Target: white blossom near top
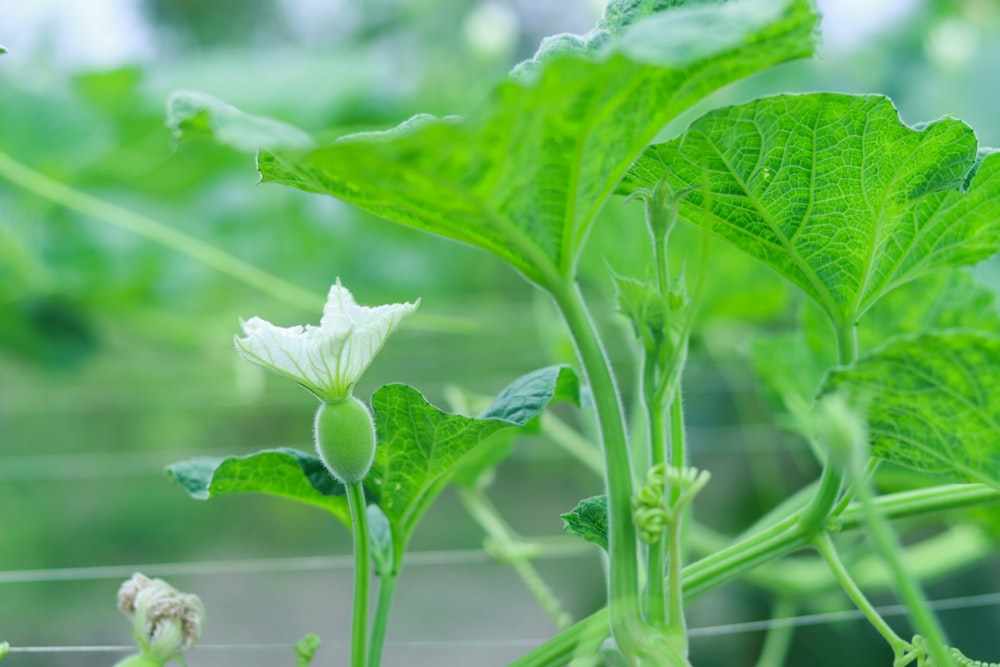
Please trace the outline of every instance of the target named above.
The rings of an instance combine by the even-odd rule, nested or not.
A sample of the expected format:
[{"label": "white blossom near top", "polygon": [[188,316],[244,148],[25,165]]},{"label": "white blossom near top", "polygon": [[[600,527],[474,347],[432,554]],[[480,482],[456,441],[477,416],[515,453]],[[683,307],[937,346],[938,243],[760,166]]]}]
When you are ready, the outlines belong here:
[{"label": "white blossom near top", "polygon": [[294,379],[324,402],[336,402],[350,398],[354,386],[399,322],[418,308],[419,302],[366,307],[357,305],[349,290],[343,287],[338,280],[330,289],[319,327],[308,325],[282,328],[256,317],[241,323],[244,335],[235,339],[236,349],[244,359]]}]

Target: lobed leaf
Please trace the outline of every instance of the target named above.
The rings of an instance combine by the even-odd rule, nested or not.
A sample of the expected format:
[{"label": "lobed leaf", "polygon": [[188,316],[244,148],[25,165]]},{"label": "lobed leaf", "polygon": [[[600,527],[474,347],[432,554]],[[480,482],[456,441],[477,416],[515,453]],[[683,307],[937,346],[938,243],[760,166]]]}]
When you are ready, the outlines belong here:
[{"label": "lobed leaf", "polygon": [[928,333],[894,340],[859,361],[854,367],[832,371],[824,383],[823,393],[841,391],[857,404],[866,407],[873,455],[930,474],[957,481],[977,481],[1000,488],[1000,336],[962,331]]},{"label": "lobed leaf", "polygon": [[596,28],[585,36],[561,35],[546,40],[534,58],[516,68],[509,80],[495,88],[489,100],[465,118],[417,115],[391,130],[350,135],[314,150],[290,151],[281,132],[248,124],[246,115],[234,115],[228,107],[182,96],[177,100],[196,109],[183,124],[170,121],[180,132],[208,132],[247,151],[265,145],[257,160],[263,180],[334,196],[389,220],[483,248],[503,258],[534,282],[545,283],[571,276],[594,217],[634,159],[666,123],[717,88],[781,62],[813,53],[817,18],[808,0],[742,0],[672,8],[679,2],[613,0]]},{"label": "lobed leaf", "polygon": [[592,543],[596,544],[607,551],[608,547],[607,495],[598,495],[580,501],[573,511],[560,515],[564,522],[564,531]]},{"label": "lobed leaf", "polygon": [[[415,389],[401,384],[388,385],[377,390],[372,398],[378,442],[372,477],[379,490],[381,508],[395,529],[408,533],[413,528],[421,513],[457,471],[467,456],[492,435],[502,429],[525,425],[554,400],[579,400],[579,381],[569,367],[554,366],[530,373],[516,380],[501,392],[491,406],[478,418],[448,413],[433,406]],[[488,454],[472,459],[472,463],[495,465],[496,461]],[[463,470],[464,475],[469,476],[471,471]]]},{"label": "lobed leaf", "polygon": [[633,167],[619,190],[626,194],[665,178],[674,190],[692,189],[679,209],[681,217],[730,242],[782,274],[812,297],[834,322],[853,323],[883,295],[902,284],[941,269],[974,264],[1000,250],[1000,155],[978,153],[975,133],[963,122],[945,118],[916,129],[903,124],[891,102],[885,97],[822,93],[770,97],[708,113],[676,140],[650,148]]},{"label": "lobed leaf", "polygon": [[350,515],[344,487],[332,477],[318,457],[289,448],[275,448],[244,456],[212,457],[197,458],[173,464],[166,470],[192,497],[203,500],[230,495],[259,493],[291,499],[325,509],[349,526]]}]

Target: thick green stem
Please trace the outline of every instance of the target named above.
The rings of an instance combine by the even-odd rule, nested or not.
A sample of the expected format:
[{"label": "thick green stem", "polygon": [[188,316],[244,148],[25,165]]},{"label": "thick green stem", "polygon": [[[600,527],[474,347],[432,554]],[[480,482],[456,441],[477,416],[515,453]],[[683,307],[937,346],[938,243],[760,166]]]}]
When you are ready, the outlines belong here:
[{"label": "thick green stem", "polygon": [[552,286],[551,294],[569,329],[593,396],[601,439],[607,478],[610,569],[610,621],[613,634],[622,651],[627,655],[637,653],[644,630],[639,602],[637,538],[631,515],[631,499],[633,492],[632,471],[622,407],[611,367],[594,325],[587,312],[582,295],[576,284]]},{"label": "thick green stem", "polygon": [[350,667],[368,667],[367,658],[367,643],[368,611],[371,567],[369,554],[370,550],[364,492],[362,482],[355,482],[346,486],[347,496],[352,522],[355,564],[354,598],[351,635],[351,660]]},{"label": "thick green stem", "polygon": [[397,575],[393,573],[384,573],[379,578],[379,585],[371,632],[368,644],[368,667],[380,667],[381,660]]},{"label": "thick green stem", "polygon": [[885,639],[890,645],[897,657],[909,650],[909,643],[900,637],[886,622],[859,588],[839,557],[828,533],[820,533],[814,543],[818,551],[827,563],[845,592],[874,627]]}]

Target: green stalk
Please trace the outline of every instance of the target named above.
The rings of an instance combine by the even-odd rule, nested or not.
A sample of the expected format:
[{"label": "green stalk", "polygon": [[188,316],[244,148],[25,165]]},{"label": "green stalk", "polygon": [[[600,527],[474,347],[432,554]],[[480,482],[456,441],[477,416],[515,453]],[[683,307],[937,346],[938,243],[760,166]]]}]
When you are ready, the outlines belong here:
[{"label": "green stalk", "polygon": [[370,582],[370,549],[363,483],[359,481],[347,485],[346,489],[352,524],[355,563],[354,598],[351,637],[351,660],[350,667],[368,667],[366,652]]},{"label": "green stalk", "polygon": [[370,637],[368,641],[368,667],[380,667],[389,617],[397,576],[396,572],[379,575],[379,586]]},{"label": "green stalk", "polygon": [[[657,364],[652,350],[646,350],[643,362],[642,386],[647,423],[649,451],[649,465],[650,469],[665,462],[666,444],[666,434],[664,420],[664,407],[660,399],[656,381]],[[647,589],[646,610],[648,624],[657,627],[665,627],[667,622],[666,601],[666,592],[664,587],[667,541],[666,536],[662,536],[647,547]]]},{"label": "green stalk", "polygon": [[954,667],[954,661],[948,646],[948,640],[921,587],[903,562],[901,552],[902,548],[894,532],[875,504],[870,481],[863,478],[860,470],[856,470],[854,480],[861,506],[863,522],[875,546],[891,573],[897,595],[907,607],[912,621],[917,630],[927,641],[928,651],[937,667]]},{"label": "green stalk", "polygon": [[885,638],[897,657],[907,652],[910,648],[909,643],[894,632],[856,584],[841,560],[828,533],[823,532],[818,535],[814,543],[817,550],[827,563],[845,592],[878,632]]},{"label": "green stalk", "polygon": [[[756,667],[781,667],[785,665],[787,656],[795,630],[794,626],[778,624],[773,626],[767,631]],[[794,616],[796,609],[796,605],[793,599],[786,596],[777,597],[771,616],[775,620]]]},{"label": "green stalk", "polygon": [[23,165],[0,150],[0,176],[17,185],[57,204],[91,218],[97,219],[153,241],[189,257],[233,278],[286,302],[303,308],[314,309],[323,302],[314,293],[292,284],[197,239],[153,219],[109,203],[73,189]]},{"label": "green stalk", "polygon": [[551,293],[572,337],[594,400],[605,463],[608,504],[610,571],[610,620],[612,632],[622,651],[627,655],[636,655],[645,631],[639,603],[637,536],[631,516],[631,499],[633,492],[632,471],[622,407],[611,367],[577,285],[552,285]]}]

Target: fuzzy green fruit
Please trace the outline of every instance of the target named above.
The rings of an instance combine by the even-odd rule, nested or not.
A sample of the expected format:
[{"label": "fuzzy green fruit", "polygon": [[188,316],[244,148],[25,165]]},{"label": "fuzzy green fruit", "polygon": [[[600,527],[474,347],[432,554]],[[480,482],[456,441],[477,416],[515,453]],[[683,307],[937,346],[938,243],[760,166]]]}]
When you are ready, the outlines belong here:
[{"label": "fuzzy green fruit", "polygon": [[352,397],[342,401],[321,404],[315,417],[315,437],[317,452],[327,468],[334,477],[345,485],[360,482],[367,474],[373,461],[376,445],[374,424],[368,408],[356,398]]}]

